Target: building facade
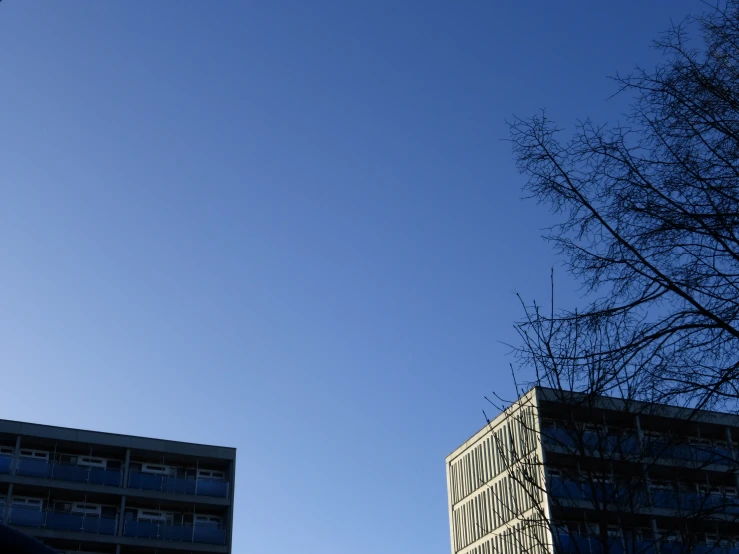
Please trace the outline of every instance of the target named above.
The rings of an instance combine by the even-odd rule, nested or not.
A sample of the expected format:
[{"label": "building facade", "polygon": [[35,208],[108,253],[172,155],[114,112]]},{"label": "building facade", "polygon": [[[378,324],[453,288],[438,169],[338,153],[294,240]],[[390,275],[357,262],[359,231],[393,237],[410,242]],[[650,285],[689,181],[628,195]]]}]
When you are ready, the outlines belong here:
[{"label": "building facade", "polygon": [[227,554],[231,552],[236,449],[0,420],[0,512],[4,523],[33,536],[62,553],[80,552],[100,554],[176,554],[200,552]]},{"label": "building facade", "polygon": [[519,553],[610,554],[667,554],[694,553],[739,554],[739,443],[739,417],[713,412],[699,412],[660,405],[574,394],[537,387],[525,394],[446,458],[451,554],[515,554]]}]

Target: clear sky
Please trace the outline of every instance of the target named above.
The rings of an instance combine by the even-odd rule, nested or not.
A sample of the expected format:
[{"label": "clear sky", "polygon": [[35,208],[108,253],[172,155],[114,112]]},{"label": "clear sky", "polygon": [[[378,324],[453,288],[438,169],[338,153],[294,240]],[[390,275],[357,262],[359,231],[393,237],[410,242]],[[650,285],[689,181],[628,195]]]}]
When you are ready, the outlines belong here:
[{"label": "clear sky", "polygon": [[[657,60],[648,43],[670,22],[703,5],[697,0],[566,1],[218,1],[8,0],[0,2],[0,350],[2,418],[238,447],[234,553],[448,554],[449,548],[444,457],[483,424],[484,394],[512,394],[506,343],[516,339],[511,324],[522,315],[514,293],[544,301],[554,255],[539,236],[550,218],[545,209],[521,198],[521,180],[511,158],[505,118],[531,114],[542,107],[567,127],[579,116],[614,122],[623,108],[606,76]],[[575,298],[566,277],[562,276],[563,302]]]}]

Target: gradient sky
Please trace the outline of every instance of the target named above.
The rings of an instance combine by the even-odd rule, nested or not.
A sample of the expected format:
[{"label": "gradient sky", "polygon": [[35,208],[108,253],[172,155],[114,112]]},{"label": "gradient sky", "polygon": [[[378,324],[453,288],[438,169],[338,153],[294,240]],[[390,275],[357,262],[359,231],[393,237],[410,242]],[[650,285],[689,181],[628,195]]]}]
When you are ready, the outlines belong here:
[{"label": "gradient sky", "polygon": [[[0,3],[0,363],[3,381],[0,414],[3,418],[238,447],[234,553],[447,554],[449,550],[444,457],[484,424],[485,394],[512,395],[507,343],[515,340],[512,323],[522,315],[515,294],[546,301],[554,255],[539,237],[550,218],[546,209],[523,199],[503,120],[543,109],[567,128],[580,116],[615,122],[624,106],[606,76],[657,60],[648,43],[674,19],[702,6],[699,0],[394,2],[6,0]],[[574,286],[560,271],[561,303],[575,301]]]}]

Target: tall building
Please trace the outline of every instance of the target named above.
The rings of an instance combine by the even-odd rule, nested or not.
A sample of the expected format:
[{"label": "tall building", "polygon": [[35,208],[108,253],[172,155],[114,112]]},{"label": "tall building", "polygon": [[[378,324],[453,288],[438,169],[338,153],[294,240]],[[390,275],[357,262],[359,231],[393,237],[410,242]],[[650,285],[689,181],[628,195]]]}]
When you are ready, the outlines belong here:
[{"label": "tall building", "polygon": [[236,449],[0,420],[0,513],[5,524],[22,530],[61,552],[78,552],[108,554],[179,554],[192,552],[229,554],[231,550]]},{"label": "tall building", "polygon": [[449,518],[452,554],[515,554],[519,553],[612,554],[652,554],[705,553],[739,554],[739,443],[739,416],[594,396],[579,395],[545,388],[535,388],[525,394],[446,458]]}]

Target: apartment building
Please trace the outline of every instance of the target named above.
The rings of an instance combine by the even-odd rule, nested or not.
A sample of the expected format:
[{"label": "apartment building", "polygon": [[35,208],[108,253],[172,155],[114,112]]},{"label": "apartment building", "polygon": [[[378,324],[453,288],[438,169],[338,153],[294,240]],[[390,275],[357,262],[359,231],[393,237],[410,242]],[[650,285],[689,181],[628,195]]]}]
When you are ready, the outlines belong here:
[{"label": "apartment building", "polygon": [[80,552],[100,554],[177,554],[198,552],[228,554],[231,549],[236,451],[232,448],[211,446],[0,420],[0,512],[4,523],[33,536],[62,553]]},{"label": "apartment building", "polygon": [[544,388],[534,388],[511,405],[446,458],[449,518],[452,554],[515,554],[519,553],[608,554],[671,554],[694,553],[739,554],[739,443],[739,417],[721,413],[680,409],[663,405],[581,395]]}]

